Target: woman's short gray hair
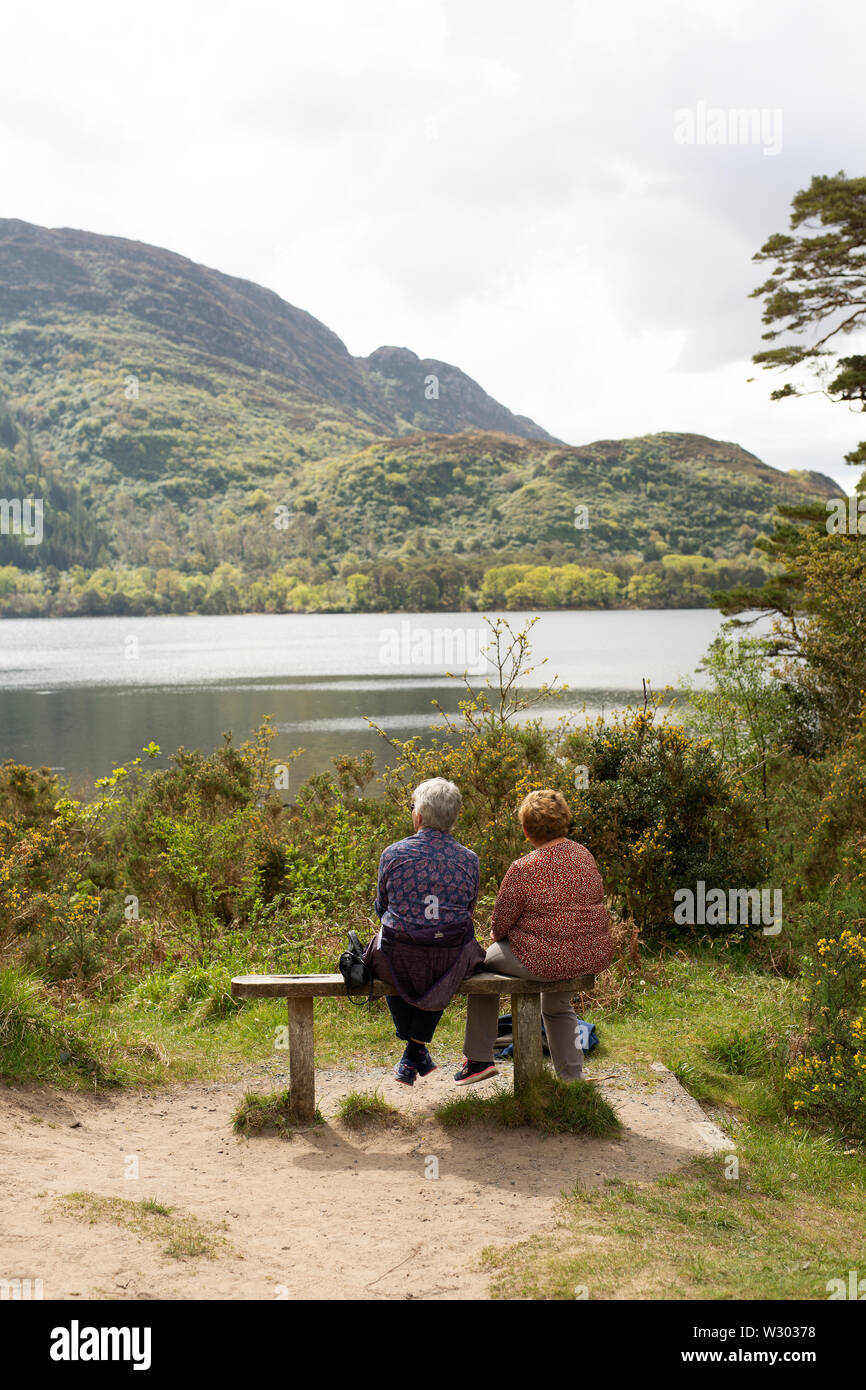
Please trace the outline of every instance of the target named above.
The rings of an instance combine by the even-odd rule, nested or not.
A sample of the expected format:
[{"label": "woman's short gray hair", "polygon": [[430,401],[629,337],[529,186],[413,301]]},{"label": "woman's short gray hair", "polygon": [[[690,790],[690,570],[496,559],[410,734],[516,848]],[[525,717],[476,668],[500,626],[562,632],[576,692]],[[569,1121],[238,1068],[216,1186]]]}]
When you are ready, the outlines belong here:
[{"label": "woman's short gray hair", "polygon": [[450,832],[456,823],[462,804],[462,798],[459,788],[452,782],[437,776],[418,785],[414,791],[412,801],[412,810],[421,817],[423,827],[434,828]]}]

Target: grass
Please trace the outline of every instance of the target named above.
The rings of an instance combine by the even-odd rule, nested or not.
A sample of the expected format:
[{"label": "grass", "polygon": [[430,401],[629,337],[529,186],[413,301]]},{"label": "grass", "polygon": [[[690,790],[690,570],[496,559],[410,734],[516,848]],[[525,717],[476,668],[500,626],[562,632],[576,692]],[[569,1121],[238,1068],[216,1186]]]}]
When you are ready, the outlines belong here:
[{"label": "grass", "polygon": [[[656,1047],[656,1055],[673,1070],[681,1060],[697,1060],[706,1045],[721,1036],[729,1037],[746,1024],[746,1031],[783,1029],[790,1021],[796,997],[802,992],[797,983],[765,972],[732,951],[715,953],[698,951],[686,957],[681,951],[665,960],[664,981],[655,984],[651,979],[636,983],[629,996],[615,1009],[601,1011],[605,1045],[615,1048],[617,1061],[625,1062],[646,1056],[648,1043]],[[688,1008],[684,1008],[683,995],[687,990]],[[597,1010],[592,1016],[595,1022],[600,1015]]]},{"label": "grass", "polygon": [[764,1029],[743,1030],[736,1028],[728,1033],[721,1033],[708,1040],[703,1049],[709,1059],[722,1065],[729,1074],[750,1077],[761,1077],[766,1076],[772,1064],[774,1050]]},{"label": "grass", "polygon": [[178,1258],[196,1257],[215,1258],[230,1244],[217,1228],[187,1213],[183,1213],[152,1198],[137,1202],[125,1199],[104,1197],[94,1193],[81,1191],[65,1194],[57,1198],[57,1203],[64,1214],[92,1225],[102,1223],[115,1225],[160,1245],[164,1254]]},{"label": "grass", "polygon": [[338,1102],[337,1115],[349,1128],[358,1129],[372,1122],[406,1124],[406,1119],[397,1108],[385,1100],[379,1091],[369,1092],[351,1092]]},{"label": "grass", "polygon": [[164,1216],[168,1216],[172,1213],[170,1207],[152,1198],[148,1198],[141,1201],[139,1205],[143,1211],[149,1212]]},{"label": "grass", "polygon": [[[289,1089],[285,1089],[267,1094],[247,1091],[233,1114],[232,1127],[235,1134],[247,1137],[270,1130],[290,1138],[298,1125]],[[317,1108],[314,1113],[313,1124],[324,1124],[324,1118]]]},{"label": "grass", "polygon": [[578,1133],[598,1137],[614,1133],[619,1127],[620,1123],[615,1113],[590,1081],[566,1083],[546,1071],[540,1079],[517,1095],[511,1089],[499,1088],[491,1095],[482,1097],[476,1093],[463,1094],[436,1109],[435,1114],[444,1126],[452,1129],[480,1123],[513,1128],[525,1126],[551,1133]]},{"label": "grass", "polygon": [[723,1153],[694,1160],[685,1170],[643,1185],[617,1184],[589,1191],[576,1189],[562,1200],[560,1227],[509,1248],[486,1249],[481,1261],[491,1275],[491,1293],[494,1298],[571,1299],[581,1296],[597,1299],[827,1299],[827,1281],[866,1267],[866,1177],[861,1158],[845,1154],[828,1138],[794,1138],[759,1127],[748,1127],[737,1137],[737,1166]]},{"label": "grass", "polygon": [[0,969],[0,1073],[8,1080],[37,1080],[68,1087],[118,1085],[120,1080],[104,1050],[102,1037],[89,1026],[88,1020],[64,1016],[51,999],[46,988],[38,978],[13,966]]},{"label": "grass", "polygon": [[[673,1071],[683,1086],[702,1104],[715,1111],[717,1120],[739,1115],[761,1124],[781,1124],[784,1116],[777,1084],[778,1072],[787,1054],[788,1038],[796,1031],[797,983],[764,972],[735,953],[702,952],[686,958],[681,952],[665,961],[664,983],[639,985],[619,1009],[589,1013],[597,1025],[603,1045],[591,1055],[638,1067],[659,1059]],[[683,1008],[684,994],[689,1008]]]},{"label": "grass", "polygon": [[[240,1010],[203,1016],[198,1008],[177,1011],[171,999],[147,1001],[135,987],[118,1001],[87,1002],[74,1014],[51,1014],[55,1032],[29,1028],[29,1037],[3,1041],[2,989],[0,993],[0,1071],[9,1078],[45,1080],[64,1088],[107,1085],[152,1086],[197,1080],[216,1080],[250,1067],[264,1068],[276,1079],[285,1074],[288,1052],[278,1045],[285,1035],[286,1013],[283,1001],[249,1000]],[[602,1048],[592,1054],[627,1064],[660,1059],[675,1071],[688,1065],[683,1081],[704,1103],[748,1109],[771,1092],[764,1079],[747,1069],[729,1070],[723,1059],[704,1050],[708,1045],[741,1032],[763,1031],[768,1037],[785,1034],[797,986],[736,961],[701,955],[689,958],[666,957],[663,972],[648,961],[644,987],[635,981],[630,994],[618,989],[615,1003],[584,1002],[582,1012],[599,1026]],[[384,1000],[359,1009],[340,998],[315,1000],[316,1060],[319,1066],[367,1067],[392,1064],[402,1051]],[[465,998],[459,997],[450,1004],[437,1029],[434,1050],[438,1057],[460,1060],[465,1022]],[[58,1059],[69,1050],[68,1036],[77,1028],[82,1038],[79,1054],[89,1071]],[[689,1010],[682,1007],[683,991],[688,990]]]},{"label": "grass", "polygon": [[[283,1001],[255,1000],[226,1012],[175,1008],[172,999],[147,1002],[136,988],[115,1001],[90,999],[61,1015],[39,982],[17,973],[10,1009],[0,981],[0,1074],[10,1080],[42,1081],[64,1089],[100,1089],[110,1086],[149,1087],[200,1080],[218,1080],[249,1067],[265,1068],[275,1078],[285,1073],[289,1052],[278,1044],[285,1037],[286,1011]],[[316,1065],[355,1068],[395,1063],[405,1045],[395,1038],[392,1020],[382,999],[360,1009],[339,998],[315,1000]],[[437,1051],[459,1062],[465,1025],[465,1000],[461,998],[449,1006],[436,1032]]]},{"label": "grass", "polygon": [[486,1250],[482,1261],[491,1274],[492,1297],[544,1299],[826,1299],[827,1281],[866,1268],[866,1171],[862,1153],[831,1136],[790,1133],[774,1083],[795,1024],[796,983],[763,973],[741,957],[707,954],[667,959],[663,984],[648,982],[615,1011],[590,1012],[602,1040],[599,1055],[647,1073],[651,1061],[662,1060],[732,1138],[729,1152],[693,1160],[685,1169],[647,1184],[613,1183],[602,1189],[575,1189],[562,1200],[560,1225],[515,1246]]},{"label": "grass", "polygon": [[[104,1040],[105,1053],[123,1085],[155,1085],[196,1080],[217,1080],[246,1066],[266,1066],[275,1077],[286,1072],[289,1051],[278,1043],[285,1038],[286,1010],[283,1001],[253,1000],[231,1015],[203,1019],[197,1011],[179,1013],[163,1005],[144,1006],[127,998],[112,1004],[93,1005],[91,1016],[93,1030]],[[383,1001],[376,1001],[372,1009],[354,1007],[340,998],[315,1000],[316,1064],[322,1067],[339,1065],[350,1070],[396,1063],[405,1045],[395,1038],[392,1020]],[[460,999],[448,1008],[436,1033],[436,1049],[459,1062],[465,1025],[465,1001]]]},{"label": "grass", "polygon": [[[663,971],[648,961],[643,987],[635,980],[630,992],[619,988],[605,1003],[585,1001],[581,1011],[599,1026],[603,1047],[592,1056],[609,1056],[625,1064],[661,1059],[675,1072],[681,1064],[692,1067],[688,1087],[706,1085],[699,1098],[713,1104],[738,1106],[767,1086],[747,1065],[733,1072],[722,1058],[703,1050],[715,1041],[757,1031],[772,1039],[788,1026],[797,986],[737,961],[705,955],[685,959],[679,955],[665,958]],[[92,1052],[98,1051],[103,1071],[122,1085],[146,1086],[188,1081],[219,1079],[246,1066],[266,1067],[275,1078],[285,1073],[288,1052],[278,1044],[285,1034],[286,1014],[283,1001],[253,1000],[227,1012],[175,1008],[175,996],[149,1001],[142,989],[134,988],[117,1002],[90,1002],[74,1016],[68,1012],[60,1021],[67,1030],[78,1025]],[[315,1000],[317,1065],[356,1068],[393,1064],[401,1052],[385,1002],[356,1008],[340,997]],[[13,1068],[0,1064],[6,1075],[44,1079],[61,1086],[94,1085],[94,1074],[58,1062],[61,1047],[43,1056],[41,1069]],[[434,1050],[437,1056],[460,1061],[465,1023],[466,1000],[460,996],[449,1005],[437,1029]],[[688,990],[689,1011],[682,1008],[683,991]]]}]

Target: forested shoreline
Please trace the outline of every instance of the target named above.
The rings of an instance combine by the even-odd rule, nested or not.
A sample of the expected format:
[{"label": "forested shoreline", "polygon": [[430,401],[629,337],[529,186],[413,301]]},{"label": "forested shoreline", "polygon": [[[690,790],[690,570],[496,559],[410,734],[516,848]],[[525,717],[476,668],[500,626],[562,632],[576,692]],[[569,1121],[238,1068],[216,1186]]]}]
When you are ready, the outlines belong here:
[{"label": "forested shoreline", "polygon": [[293,562],[265,578],[251,577],[231,563],[220,564],[209,574],[147,567],[25,571],[11,565],[0,566],[0,617],[148,616],[196,614],[386,612],[469,612],[484,608],[503,610],[710,608],[718,606],[718,593],[765,582],[771,572],[747,557],[716,561],[704,556],[666,556],[652,563],[623,557],[606,568],[568,563],[499,563],[486,567],[483,560],[422,556],[361,564],[356,561],[343,562],[339,578],[323,578],[315,565],[305,561]]}]

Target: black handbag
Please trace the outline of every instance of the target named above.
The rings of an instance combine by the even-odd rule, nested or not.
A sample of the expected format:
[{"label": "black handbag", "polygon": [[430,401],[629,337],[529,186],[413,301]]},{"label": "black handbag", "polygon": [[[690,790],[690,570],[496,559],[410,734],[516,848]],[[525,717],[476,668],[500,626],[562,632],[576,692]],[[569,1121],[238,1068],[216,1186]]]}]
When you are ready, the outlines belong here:
[{"label": "black handbag", "polygon": [[349,949],[341,954],[339,961],[339,968],[344,980],[347,996],[352,1003],[363,1005],[364,1000],[352,1000],[352,994],[361,992],[365,987],[369,986],[367,1001],[371,1003],[374,997],[375,976],[363,958],[366,949],[354,931],[350,930],[347,934],[349,942]]}]

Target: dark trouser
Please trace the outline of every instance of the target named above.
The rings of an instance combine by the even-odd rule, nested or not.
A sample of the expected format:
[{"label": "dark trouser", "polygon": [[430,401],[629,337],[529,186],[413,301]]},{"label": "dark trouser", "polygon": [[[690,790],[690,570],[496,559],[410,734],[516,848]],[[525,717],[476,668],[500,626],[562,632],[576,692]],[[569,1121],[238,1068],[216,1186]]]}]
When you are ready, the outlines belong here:
[{"label": "dark trouser", "polygon": [[406,1003],[400,996],[388,995],[386,1000],[394,1022],[397,1038],[407,1042],[411,1039],[428,1044],[431,1040],[444,1011],[428,1011],[419,1009]]}]

